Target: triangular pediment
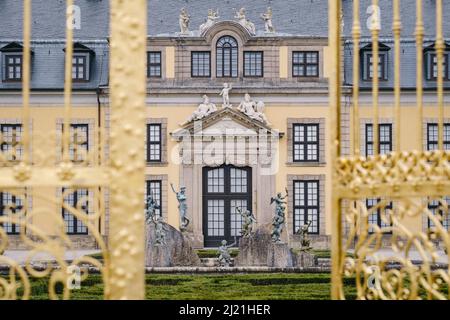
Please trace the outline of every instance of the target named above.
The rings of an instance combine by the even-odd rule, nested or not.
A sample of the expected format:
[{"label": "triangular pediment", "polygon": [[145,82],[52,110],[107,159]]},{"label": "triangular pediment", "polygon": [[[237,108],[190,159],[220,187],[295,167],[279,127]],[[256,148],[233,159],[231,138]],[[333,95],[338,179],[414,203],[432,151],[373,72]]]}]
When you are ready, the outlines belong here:
[{"label": "triangular pediment", "polygon": [[186,134],[186,130],[192,135],[214,136],[223,135],[248,136],[254,136],[259,134],[262,132],[269,135],[275,133],[281,136],[284,135],[274,130],[267,125],[257,120],[251,118],[241,112],[231,108],[223,108],[198,121],[194,121],[184,125],[179,129],[173,132],[172,135],[175,138],[179,138]]}]

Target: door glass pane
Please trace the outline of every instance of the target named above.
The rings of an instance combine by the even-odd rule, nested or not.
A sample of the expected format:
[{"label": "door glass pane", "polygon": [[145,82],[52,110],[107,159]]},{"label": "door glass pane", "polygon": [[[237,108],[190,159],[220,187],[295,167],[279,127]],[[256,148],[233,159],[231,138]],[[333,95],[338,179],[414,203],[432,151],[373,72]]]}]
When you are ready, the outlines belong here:
[{"label": "door glass pane", "polygon": [[212,170],[208,171],[208,192],[211,193],[223,193],[224,191],[224,169],[222,168]]},{"label": "door glass pane", "polygon": [[246,193],[247,191],[247,171],[240,169],[235,168],[231,168],[230,171],[230,176],[231,182],[230,180],[231,192],[234,193]]},{"label": "door glass pane", "polygon": [[208,200],[207,206],[208,222],[208,236],[224,236],[224,200]]}]

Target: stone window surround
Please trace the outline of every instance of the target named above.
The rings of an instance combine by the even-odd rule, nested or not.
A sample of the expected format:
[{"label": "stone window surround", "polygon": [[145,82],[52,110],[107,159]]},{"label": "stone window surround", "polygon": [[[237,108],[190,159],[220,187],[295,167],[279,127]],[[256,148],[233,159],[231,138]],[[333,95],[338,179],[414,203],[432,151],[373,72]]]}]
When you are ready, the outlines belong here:
[{"label": "stone window surround", "polygon": [[[81,119],[76,119],[72,118],[69,124],[88,124],[88,131],[89,129],[88,138],[88,151],[87,162],[89,166],[92,166],[93,164],[90,158],[91,152],[95,152],[96,139],[95,132],[95,118]],[[62,128],[65,120],[59,117],[56,121],[56,162],[58,163],[62,161]]]},{"label": "stone window surround", "polygon": [[[158,81],[165,80],[166,78],[166,51],[165,53],[166,47],[164,46],[147,46],[146,53],[147,51],[146,58],[146,77],[147,81]],[[160,52],[161,56],[161,76],[159,77],[149,77],[148,70],[148,66],[147,64],[149,60],[148,59],[148,53],[150,52]]]},{"label": "stone window surround", "polygon": [[[422,142],[423,140],[423,150],[427,150],[428,146],[428,142],[427,140],[428,136],[427,127],[428,124],[438,124],[438,118],[423,118],[422,125],[423,137]],[[450,124],[450,118],[444,118],[443,121],[444,124]]]},{"label": "stone window surround", "polygon": [[[26,198],[28,203],[26,211],[26,215],[33,210],[33,189],[30,187],[25,187],[25,189],[24,194]],[[14,238],[12,237],[18,238],[22,237],[21,236],[20,232],[19,234],[8,234],[8,238]],[[26,234],[31,234],[29,228],[28,229],[25,225],[25,230]],[[27,222],[28,224],[32,224],[32,218],[27,218]],[[1,189],[0,191],[1,193]]]},{"label": "stone window surround", "polygon": [[[422,122],[423,134],[423,140],[422,138],[423,144],[423,150],[427,150],[427,134],[428,136],[427,129],[427,125],[430,124],[438,124],[438,119],[436,118],[424,118]],[[424,213],[422,216],[422,231],[425,232],[428,230],[428,218]],[[450,118],[444,118],[443,120],[443,124],[450,123]],[[428,203],[427,202],[424,198],[424,204]]]},{"label": "stone window surround", "polygon": [[161,161],[159,162],[147,162],[147,130],[145,130],[146,134],[145,139],[145,144],[144,151],[146,161],[146,165],[149,167],[162,166],[167,166],[168,164],[167,153],[167,143],[168,145],[167,136],[167,122],[168,122],[167,118],[147,118],[146,121],[146,126],[149,124],[157,124],[161,125]]},{"label": "stone window surround", "polygon": [[293,225],[294,217],[294,208],[293,204],[294,198],[294,181],[301,180],[314,180],[319,181],[319,234],[310,235],[313,236],[326,235],[326,228],[325,195],[325,181],[326,177],[323,173],[318,175],[287,175],[289,197],[288,198],[288,204],[287,225],[289,237],[294,235]]},{"label": "stone window surround", "polygon": [[[323,64],[324,59],[323,46],[313,46],[315,45],[308,46],[289,46],[288,53],[288,80],[294,81],[303,82],[307,81],[308,82],[323,78],[324,71]],[[318,51],[318,61],[319,69],[317,77],[305,76],[306,77],[293,76],[293,52],[299,52],[306,51]]]},{"label": "stone window surround", "polygon": [[168,176],[167,174],[159,175],[154,175],[148,174],[146,175],[145,176],[145,188],[144,195],[146,195],[147,185],[147,181],[153,180],[157,180],[161,181],[161,202],[162,200],[161,207],[162,205],[161,215],[164,221],[167,222],[168,216],[168,190],[169,192],[168,185]]},{"label": "stone window surround", "polygon": [[[31,118],[29,121],[29,140],[30,138],[29,149],[30,161],[33,161],[32,156],[33,152],[33,136],[32,131],[33,133],[33,121]],[[22,119],[16,118],[0,118],[0,124],[22,124]]]},{"label": "stone window surround", "polygon": [[[322,166],[326,164],[325,154],[326,150],[325,145],[326,141],[325,136],[325,118],[288,118],[287,121],[287,165],[292,166]],[[308,161],[300,162],[293,162],[293,124],[319,124],[319,161],[315,162]]]},{"label": "stone window surround", "polygon": [[[90,238],[95,239],[92,234],[91,230],[87,227],[87,234],[67,234],[65,231],[66,225],[65,227],[65,222],[63,216],[63,208],[58,206],[58,203],[62,203],[63,199],[62,200],[63,192],[63,188],[57,186],[55,193],[55,198],[57,206],[57,214],[61,214],[61,221],[63,222],[62,229],[64,233],[67,236],[71,238]],[[89,210],[89,214],[95,214],[95,208],[93,204],[95,199],[94,200],[95,194],[92,189],[99,187],[95,187],[77,188],[75,186],[75,189],[87,189],[88,191]],[[105,197],[104,201],[105,205],[105,217],[106,215],[106,207],[110,206],[105,204],[110,202],[108,198],[108,201]],[[94,227],[98,228],[97,224],[94,224]],[[73,187],[67,187],[70,188],[74,189],[74,185]]]},{"label": "stone window surround", "polygon": [[[365,127],[366,129],[366,124],[372,124],[374,119],[370,118],[361,118],[360,121],[360,154],[364,156],[365,156],[366,152],[366,134]],[[391,124],[392,126],[392,135],[391,139],[392,147],[392,151],[396,151],[395,138],[395,124],[392,118],[382,118],[380,119],[379,120],[379,124]]]}]

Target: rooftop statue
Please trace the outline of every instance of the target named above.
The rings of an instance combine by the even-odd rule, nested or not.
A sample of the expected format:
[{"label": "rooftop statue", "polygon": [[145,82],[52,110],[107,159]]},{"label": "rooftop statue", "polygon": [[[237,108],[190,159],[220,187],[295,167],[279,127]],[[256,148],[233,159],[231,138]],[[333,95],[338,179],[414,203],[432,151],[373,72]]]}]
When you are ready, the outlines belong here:
[{"label": "rooftop statue", "polygon": [[181,185],[180,190],[178,193],[175,189],[172,183],[171,182],[171,187],[173,191],[176,195],[179,205],[178,206],[180,218],[180,231],[185,231],[190,222],[188,218],[187,217],[187,198],[185,193],[186,187],[182,186]]},{"label": "rooftop statue", "polygon": [[273,8],[269,7],[267,8],[267,12],[261,15],[261,18],[264,20],[265,24],[265,32],[268,33],[274,33],[275,31],[274,26],[273,28],[272,18],[273,14],[272,13],[272,9]]},{"label": "rooftop statue", "polygon": [[187,34],[189,33],[189,29],[190,17],[188,14],[186,9],[184,8],[182,8],[179,17],[180,34]]},{"label": "rooftop statue", "polygon": [[275,214],[273,218],[272,225],[273,226],[272,233],[272,241],[276,243],[281,243],[281,239],[280,239],[283,229],[285,221],[285,213],[286,205],[285,207],[286,201],[283,200],[286,199],[288,195],[288,192],[286,188],[286,193],[284,197],[281,192],[276,195],[276,197],[271,197],[271,204],[275,202]]},{"label": "rooftop statue", "polygon": [[217,19],[219,19],[218,13],[218,9],[217,11],[212,10],[214,9],[209,9],[208,11],[208,15],[205,23],[201,24],[199,28],[200,34],[203,34],[204,32],[215,24]]},{"label": "rooftop statue", "polygon": [[254,23],[250,22],[246,17],[246,13],[245,8],[241,8],[240,10],[236,12],[235,19],[237,19],[240,24],[246,29],[248,30],[250,34],[255,35],[256,33],[256,29]]},{"label": "rooftop statue", "polygon": [[203,99],[203,103],[200,104],[197,109],[186,121],[183,125],[189,123],[193,121],[202,119],[211,114],[217,111],[217,108],[215,104],[211,103],[208,96],[204,94]]},{"label": "rooftop statue", "polygon": [[252,119],[254,119],[268,125],[269,123],[267,118],[264,113],[265,109],[265,105],[263,101],[256,102],[252,100],[250,95],[247,92],[244,97],[244,99],[240,104],[237,109],[245,114]]},{"label": "rooftop statue", "polygon": [[236,210],[243,218],[244,219],[242,227],[241,234],[244,237],[249,237],[253,229],[253,224],[256,223],[256,219],[252,213],[248,210],[243,211],[238,207],[236,207]]},{"label": "rooftop statue", "polygon": [[223,83],[223,88],[220,94],[218,95],[222,96],[223,100],[223,104],[222,107],[225,108],[230,108],[233,106],[230,104],[229,93],[232,89],[232,85],[227,83]]},{"label": "rooftop statue", "polygon": [[219,248],[218,250],[219,252],[219,258],[218,258],[220,266],[223,267],[230,267],[231,263],[231,259],[230,248],[236,245],[236,239],[235,242],[233,244],[229,245],[227,245],[227,241],[226,240],[222,240],[222,244]]}]

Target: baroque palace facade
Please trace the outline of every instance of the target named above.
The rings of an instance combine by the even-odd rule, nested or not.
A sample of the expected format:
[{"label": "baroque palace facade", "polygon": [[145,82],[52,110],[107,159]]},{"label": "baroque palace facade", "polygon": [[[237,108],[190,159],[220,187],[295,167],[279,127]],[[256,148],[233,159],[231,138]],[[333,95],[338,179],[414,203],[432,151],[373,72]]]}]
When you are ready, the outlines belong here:
[{"label": "baroque palace facade", "polygon": [[[150,0],[148,9],[147,76],[147,139],[141,147],[147,161],[145,191],[159,203],[158,215],[175,227],[180,227],[176,192],[182,186],[186,187],[188,231],[196,247],[216,247],[223,238],[231,242],[239,236],[242,220],[235,208],[253,212],[259,224],[271,223],[274,209],[269,200],[279,192],[287,193],[285,240],[298,247],[297,228],[310,221],[309,231],[315,247],[328,248],[331,231],[331,168],[329,147],[330,111],[328,107],[328,78],[330,74],[326,1],[170,1]],[[31,127],[32,143],[47,151],[47,162],[60,160],[63,110],[65,4],[61,2],[33,1],[31,98],[32,122],[24,124],[20,120],[22,65],[21,25],[22,17],[20,1],[0,1],[0,107],[1,151],[10,155],[0,165],[20,159],[20,148],[8,154],[20,140],[23,124]],[[74,162],[83,161],[88,152],[93,161],[107,161],[110,114],[108,78],[108,1],[77,0],[76,5],[75,38],[72,74],[73,82],[73,104],[71,132],[71,157]],[[42,201],[40,195],[64,192],[47,188],[27,190],[27,203],[19,203],[8,191],[0,194],[0,214],[13,214],[12,207],[44,208],[32,218],[34,223],[51,234],[55,228],[65,228],[68,235],[83,249],[97,246],[83,224],[59,206]],[[390,2],[380,0],[382,29],[379,75],[382,91],[381,96],[380,151],[396,150],[393,119],[391,10],[383,10]],[[414,96],[407,91],[416,87],[414,64],[415,59],[414,32],[412,8],[405,6],[402,10],[405,38],[402,42],[402,72],[404,130],[400,140],[404,149],[417,149],[418,131],[407,127],[417,117]],[[373,145],[370,106],[370,86],[373,73],[369,31],[365,29],[366,9],[371,1],[361,1],[362,40],[359,49],[361,60],[361,115],[358,126],[361,155],[370,155]],[[354,152],[351,143],[356,131],[351,129],[352,41],[344,36],[344,111],[341,124],[344,137],[343,153]],[[433,103],[436,77],[433,42],[429,41],[424,47],[425,67],[424,77],[425,105]],[[430,107],[425,109],[429,119],[423,125],[423,142],[430,150],[436,146],[436,109]],[[352,1],[343,0],[342,27],[345,35],[351,35],[352,17]],[[76,208],[78,199],[90,198],[90,191],[79,189],[69,194],[64,200]],[[55,210],[64,216],[65,226],[55,226],[46,217],[45,210]],[[106,219],[97,221],[101,235],[108,236],[108,195],[105,191]],[[450,51],[446,51],[445,81],[447,102],[450,74],[448,64]],[[425,18],[426,40],[434,35],[433,20]],[[15,226],[4,224],[12,240],[21,230]],[[411,228],[426,228],[429,222],[412,220],[409,224]],[[445,146],[450,148],[450,119],[445,127]],[[450,37],[449,10],[444,11],[446,36]],[[434,1],[424,1],[425,13],[434,12]],[[382,224],[381,211],[370,216],[374,223]],[[24,248],[20,240],[11,242],[11,248]],[[378,199],[367,199],[375,204]]]}]

